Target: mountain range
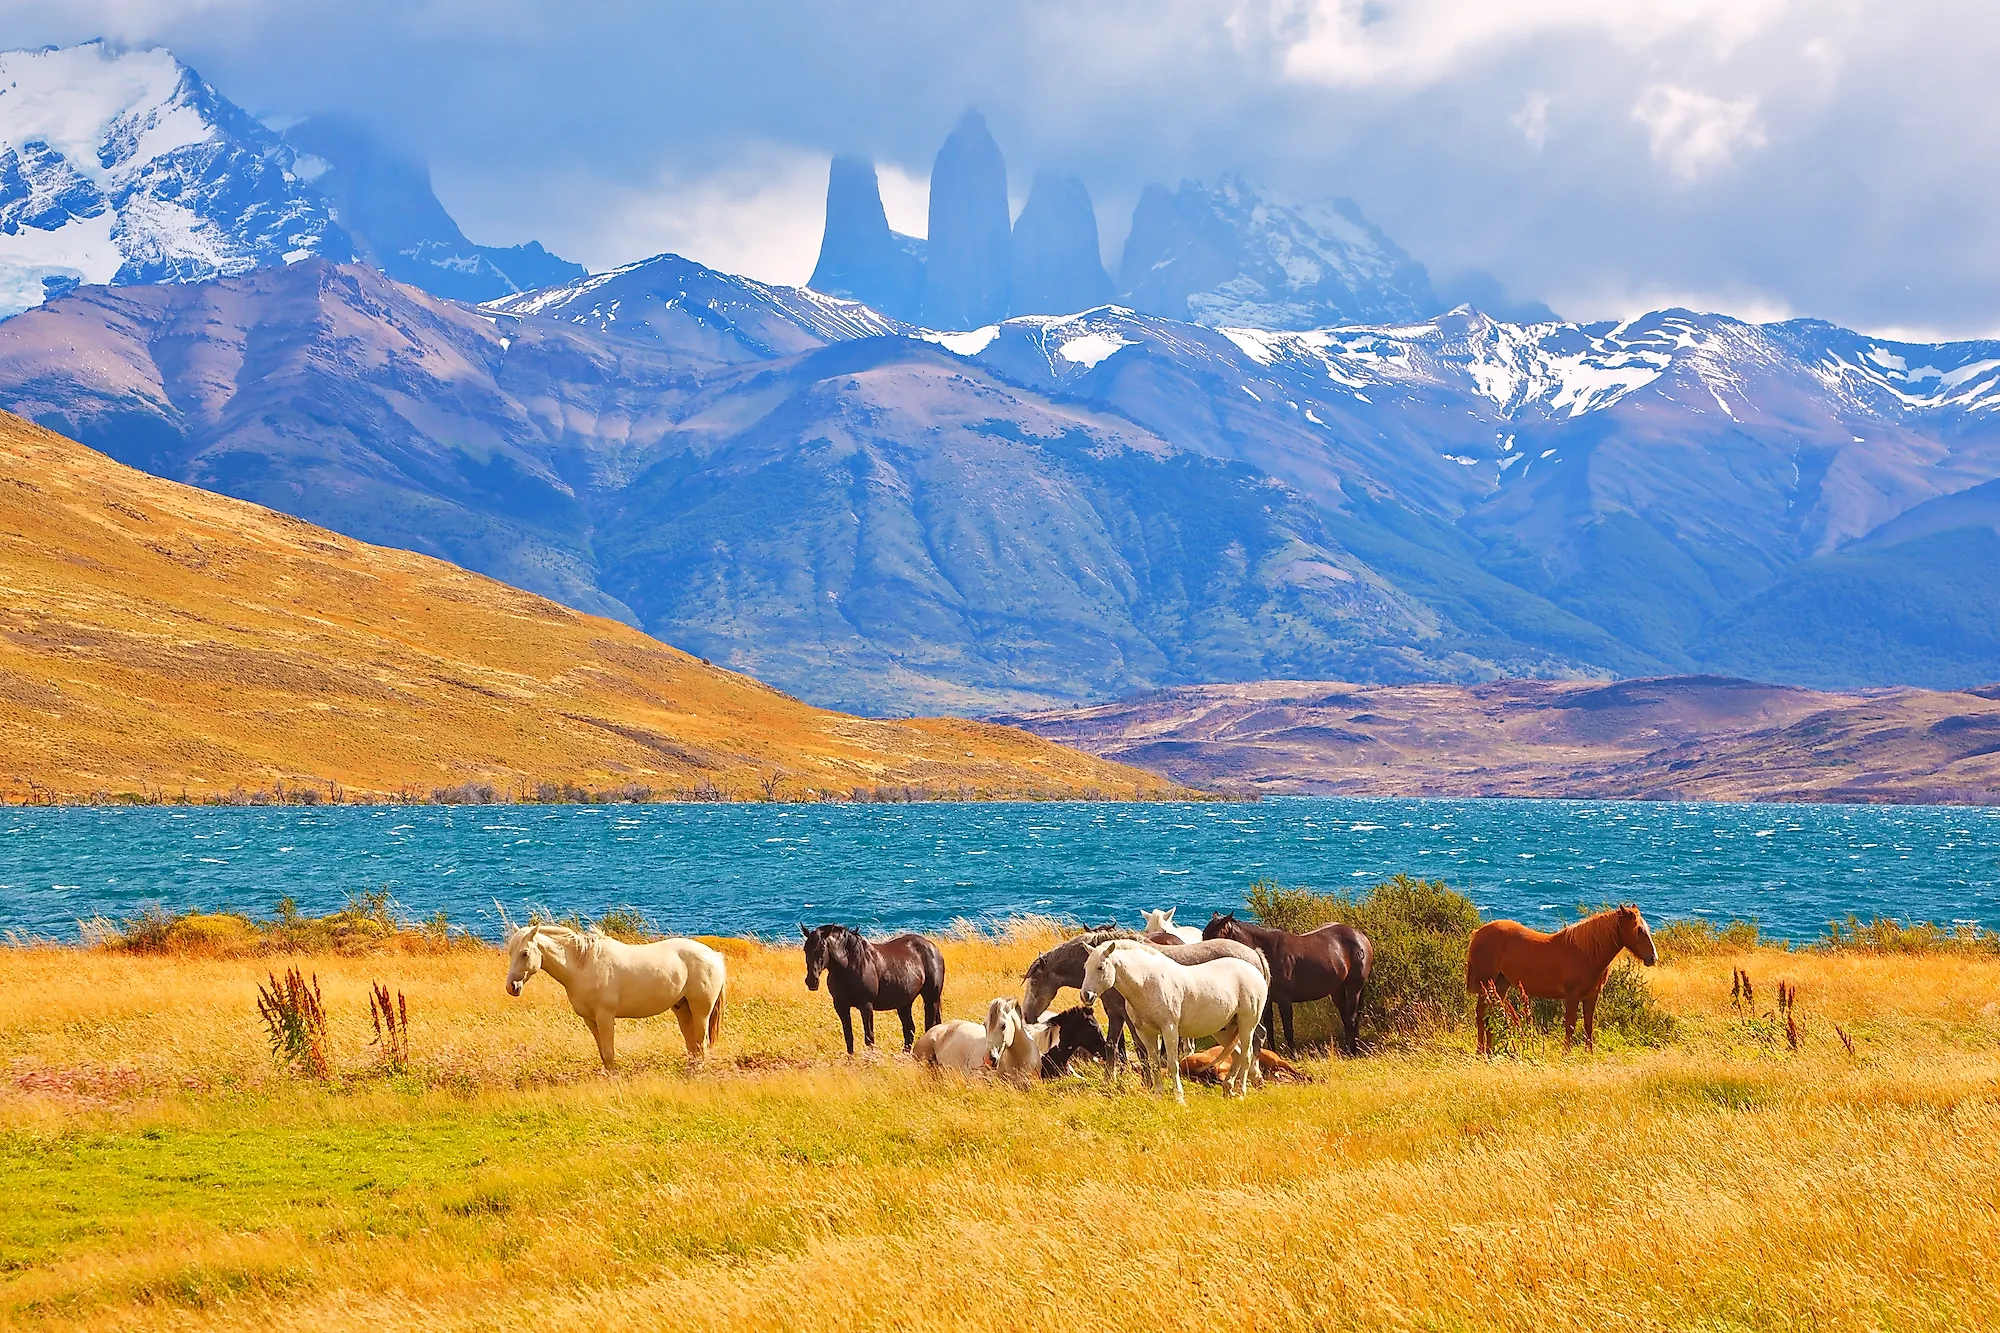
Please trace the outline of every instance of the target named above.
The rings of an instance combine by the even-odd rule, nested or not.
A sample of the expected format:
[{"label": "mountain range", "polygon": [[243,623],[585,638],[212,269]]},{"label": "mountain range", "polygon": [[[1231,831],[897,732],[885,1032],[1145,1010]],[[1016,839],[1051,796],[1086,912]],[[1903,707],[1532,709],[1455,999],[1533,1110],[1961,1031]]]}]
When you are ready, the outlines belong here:
[{"label": "mountain range", "polygon": [[1678,309],[1591,325],[1449,308],[1425,271],[1349,203],[1290,204],[1237,179],[1145,191],[1115,276],[1098,255],[1095,213],[1083,181],[1045,173],[1010,220],[1005,161],[982,119],[968,114],[939,151],[926,240],[893,233],[867,159],[834,160],[821,260],[807,288],[752,282],[670,254],[590,275],[532,246],[474,247],[437,201],[420,164],[345,122],[308,119],[279,133],[239,112],[168,54],[87,47],[0,56],[0,274],[26,311],[0,322],[0,403],[153,473],[254,501],[371,542],[424,552],[628,624],[823,704],[870,712],[1031,710],[1181,685],[1280,678],[1382,682],[1626,676],[1705,671],[1827,687],[1907,684],[1954,688],[2000,677],[2000,343],[1897,343],[1810,321],[1759,324]]},{"label": "mountain range", "polygon": [[1829,686],[1898,683],[1956,686],[2000,677],[1999,345],[1891,343],[1808,321],[1762,325],[1674,310],[1615,325],[1505,324],[1464,309],[1424,321],[1302,332],[1214,329],[1113,307],[945,333],[909,326],[860,304],[729,276],[669,255],[475,308],[434,297],[361,265],[308,261],[203,284],[82,288],[0,324],[0,403],[150,471],[263,503],[370,541],[423,551],[609,616],[819,702],[878,712],[1022,710],[1184,683],[1281,678],[1381,681],[1629,675],[1702,669]]},{"label": "mountain range", "polygon": [[[900,320],[942,330],[972,330],[1011,316],[1076,313],[1110,303],[1182,321],[1284,330],[1423,318],[1446,311],[1426,269],[1365,217],[1353,200],[1295,203],[1230,175],[1213,185],[1184,180],[1176,190],[1149,184],[1139,198],[1114,280],[1102,262],[1097,217],[1087,186],[1079,177],[1039,172],[1019,216],[1010,220],[1008,176],[1003,155],[981,115],[970,110],[947,137],[932,166],[926,239],[890,230],[872,161],[837,156],[830,167],[822,250],[808,285],[827,294],[863,302]],[[1490,276],[1471,273],[1458,281],[1475,287],[1496,313],[1518,318],[1554,319],[1545,305],[1512,302]]]},{"label": "mountain range", "polygon": [[353,124],[319,117],[280,132],[251,117],[164,49],[121,51],[97,41],[73,47],[0,52],[0,318],[79,285],[204,281],[307,258],[362,259],[435,294],[476,301],[581,277],[585,271],[532,244],[501,249],[468,242],[433,194],[426,168]]}]

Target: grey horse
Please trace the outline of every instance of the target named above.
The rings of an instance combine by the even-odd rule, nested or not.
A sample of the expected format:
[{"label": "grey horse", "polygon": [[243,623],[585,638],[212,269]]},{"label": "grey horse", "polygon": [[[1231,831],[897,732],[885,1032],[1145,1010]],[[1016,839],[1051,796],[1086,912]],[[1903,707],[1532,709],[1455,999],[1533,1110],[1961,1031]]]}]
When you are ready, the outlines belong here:
[{"label": "grey horse", "polygon": [[[1084,932],[1039,955],[1025,971],[1022,1011],[1032,1023],[1052,1006],[1057,994],[1065,987],[1080,987],[1089,950],[1111,939],[1143,939],[1139,932],[1116,927],[1102,927]],[[1149,945],[1178,963],[1191,966],[1221,957],[1235,957],[1251,963],[1269,980],[1269,965],[1261,951],[1230,940],[1217,939],[1182,945]],[[1100,996],[1105,1011],[1107,1039],[1116,1061],[1122,1061],[1124,1052],[1123,1032],[1128,1022],[1124,998],[1113,989]],[[1150,1059],[1145,1051],[1140,1052],[1142,1074],[1150,1075]]]}]

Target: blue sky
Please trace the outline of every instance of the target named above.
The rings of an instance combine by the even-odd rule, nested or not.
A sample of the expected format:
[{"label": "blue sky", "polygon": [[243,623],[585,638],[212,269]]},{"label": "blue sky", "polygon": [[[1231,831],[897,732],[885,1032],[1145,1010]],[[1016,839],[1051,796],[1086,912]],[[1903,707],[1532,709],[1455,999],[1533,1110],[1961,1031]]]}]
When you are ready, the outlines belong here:
[{"label": "blue sky", "polygon": [[360,116],[430,160],[441,195],[476,241],[505,244],[533,236],[597,268],[665,249],[772,280],[802,281],[813,262],[827,154],[866,151],[882,162],[892,222],[921,231],[924,175],[937,144],[966,105],[987,113],[1021,194],[1037,166],[1079,172],[1091,185],[1112,259],[1141,185],[1234,170],[1294,195],[1348,195],[1436,273],[1484,267],[1515,291],[1585,319],[1680,303],[1759,317],[1813,315],[1872,330],[1956,336],[2000,330],[2000,8],[1971,3],[1748,0],[1278,0],[864,3],[530,3],[526,0],[0,0],[10,45],[106,38],[168,45],[235,100],[267,118],[334,110]]}]

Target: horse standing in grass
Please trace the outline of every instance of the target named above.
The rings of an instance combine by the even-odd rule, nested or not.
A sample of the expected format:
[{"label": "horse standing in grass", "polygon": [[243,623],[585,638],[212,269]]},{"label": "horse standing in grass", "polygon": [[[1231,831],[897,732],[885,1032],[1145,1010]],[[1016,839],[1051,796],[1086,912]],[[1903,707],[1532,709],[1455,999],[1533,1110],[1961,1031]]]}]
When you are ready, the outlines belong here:
[{"label": "horse standing in grass", "polygon": [[874,1047],[874,1014],[879,1009],[896,1010],[901,1021],[904,1051],[911,1050],[917,1035],[912,1008],[919,997],[923,1000],[926,1032],[940,1024],[945,967],[937,945],[920,935],[904,934],[876,944],[845,925],[828,924],[809,929],[801,924],[808,990],[818,991],[823,972],[830,997],[840,1019],[849,1055],[854,1053],[853,1010],[860,1010],[865,1044]]},{"label": "horse standing in grass", "polygon": [[1294,1004],[1331,998],[1339,1014],[1343,1029],[1343,1049],[1349,1057],[1358,1054],[1358,1032],[1363,991],[1372,968],[1372,946],[1366,936],[1349,925],[1330,924],[1302,934],[1239,921],[1231,914],[1217,913],[1202,932],[1205,939],[1231,939],[1258,948],[1270,967],[1270,993],[1264,1024],[1270,1044],[1275,1044],[1278,1029],[1272,1014],[1282,1021],[1287,1054],[1296,1054],[1293,1026]]},{"label": "horse standing in grass", "polygon": [[536,922],[510,929],[505,946],[510,959],[507,993],[518,997],[530,976],[544,970],[566,989],[573,1010],[584,1020],[597,1041],[602,1064],[607,1073],[615,1068],[615,1020],[651,1017],[672,1009],[679,1023],[691,1064],[700,1064],[719,1035],[726,984],[726,965],[722,954],[692,939],[666,939],[639,945],[626,944],[594,931],[578,931],[566,926]]},{"label": "horse standing in grass", "polygon": [[[1022,1013],[1036,1019],[1048,1012],[1059,992],[1066,987],[1081,987],[1087,958],[1092,949],[1110,940],[1142,941],[1132,932],[1114,926],[1083,932],[1039,955],[1025,971]],[[1252,947],[1230,941],[1202,941],[1184,945],[1161,944],[1150,947],[1184,965],[1193,965],[1219,957],[1231,956],[1243,959],[1267,974],[1269,968],[1262,954]],[[1123,1034],[1128,1022],[1125,1000],[1115,989],[1102,995],[1106,1033],[1114,1070],[1123,1062]],[[1142,1069],[1150,1078],[1151,1068],[1147,1051],[1140,1049]]]},{"label": "horse standing in grass", "polygon": [[1644,918],[1637,907],[1629,904],[1591,916],[1550,935],[1507,919],[1482,925],[1471,935],[1466,972],[1466,989],[1477,996],[1476,1021],[1479,1054],[1491,1055],[1491,1039],[1484,1022],[1489,1008],[1489,985],[1511,1015],[1515,1011],[1505,997],[1510,986],[1518,986],[1530,999],[1560,999],[1564,1004],[1565,1051],[1573,1045],[1578,1012],[1581,1007],[1587,1049],[1594,1050],[1594,1013],[1611,966],[1620,952],[1628,949],[1647,967],[1657,963],[1657,951]]},{"label": "horse standing in grass", "polygon": [[1124,998],[1142,1050],[1163,1052],[1177,1102],[1185,1103],[1179,1064],[1181,1039],[1214,1036],[1231,1050],[1231,1083],[1238,1095],[1246,1095],[1251,1078],[1262,1079],[1255,1053],[1257,1029],[1267,1000],[1267,980],[1257,967],[1238,957],[1221,957],[1191,967],[1177,963],[1152,946],[1134,941],[1109,941],[1089,951],[1081,992],[1086,1003],[1116,988]]}]

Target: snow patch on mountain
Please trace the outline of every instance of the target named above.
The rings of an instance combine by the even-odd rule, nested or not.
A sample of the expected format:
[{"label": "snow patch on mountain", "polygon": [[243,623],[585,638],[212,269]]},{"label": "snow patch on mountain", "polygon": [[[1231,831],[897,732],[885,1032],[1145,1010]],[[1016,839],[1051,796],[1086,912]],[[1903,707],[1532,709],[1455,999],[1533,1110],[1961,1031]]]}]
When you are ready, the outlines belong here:
[{"label": "snow patch on mountain", "polygon": [[137,283],[202,280],[316,255],[345,259],[351,251],[346,236],[292,170],[296,156],[279,137],[223,98],[166,50],[120,51],[97,41],[76,47],[0,52],[0,319],[80,283]]}]

